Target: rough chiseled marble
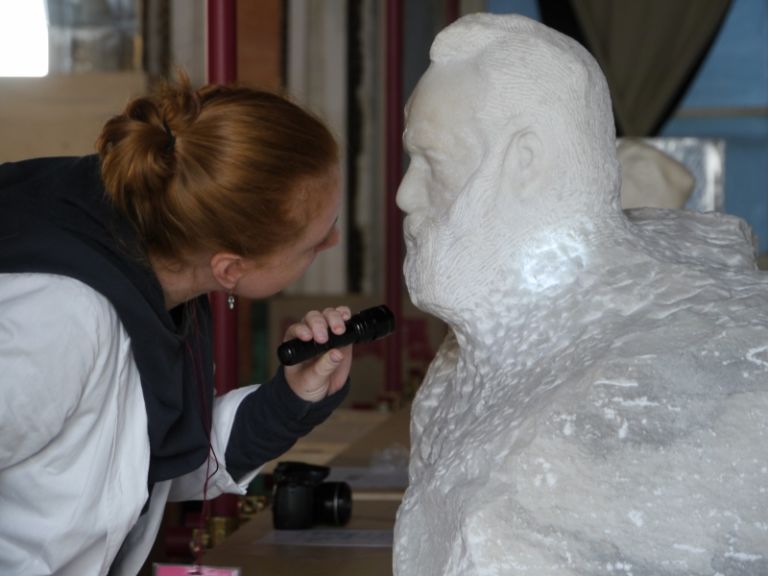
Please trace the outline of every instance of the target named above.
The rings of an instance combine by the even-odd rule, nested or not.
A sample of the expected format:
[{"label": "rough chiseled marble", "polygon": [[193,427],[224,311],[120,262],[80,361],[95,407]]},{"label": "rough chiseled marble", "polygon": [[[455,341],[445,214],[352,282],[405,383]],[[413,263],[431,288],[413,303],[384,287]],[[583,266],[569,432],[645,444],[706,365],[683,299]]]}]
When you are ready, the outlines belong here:
[{"label": "rough chiseled marble", "polygon": [[600,69],[579,45],[544,26],[516,16],[470,15],[459,20],[436,37],[429,67],[408,103],[405,143],[412,160],[397,197],[405,214],[406,282],[415,305],[445,320],[451,329],[413,403],[410,484],[397,516],[394,571],[401,576],[455,575],[610,576],[756,576],[768,573],[768,278],[755,267],[751,232],[741,220],[725,215],[642,209],[622,213],[617,201],[619,177],[609,96]]}]

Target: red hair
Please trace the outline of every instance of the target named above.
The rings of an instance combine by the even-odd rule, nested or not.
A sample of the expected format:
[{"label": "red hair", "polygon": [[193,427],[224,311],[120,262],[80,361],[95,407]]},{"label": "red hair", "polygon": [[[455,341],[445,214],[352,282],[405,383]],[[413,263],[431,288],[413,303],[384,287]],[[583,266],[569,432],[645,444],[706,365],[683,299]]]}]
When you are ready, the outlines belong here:
[{"label": "red hair", "polygon": [[157,93],[130,101],[123,112],[106,123],[97,141],[104,185],[113,202],[133,223],[150,255],[179,262],[200,251],[227,251],[253,259],[268,255],[299,237],[321,199],[311,197],[323,188],[307,185],[328,175],[338,162],[338,147],[329,130],[317,118],[280,95],[242,87],[211,85],[192,91],[185,76],[176,84],[165,84]]}]

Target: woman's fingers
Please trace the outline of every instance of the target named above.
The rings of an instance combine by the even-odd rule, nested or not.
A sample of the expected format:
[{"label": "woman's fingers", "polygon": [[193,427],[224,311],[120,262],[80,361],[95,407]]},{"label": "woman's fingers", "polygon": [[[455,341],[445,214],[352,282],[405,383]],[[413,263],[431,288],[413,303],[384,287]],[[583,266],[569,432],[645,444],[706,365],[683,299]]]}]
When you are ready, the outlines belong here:
[{"label": "woman's fingers", "polygon": [[324,343],[328,340],[328,330],[335,334],[342,334],[346,328],[345,323],[351,316],[351,311],[346,305],[333,308],[329,307],[321,311],[313,310],[307,313],[301,321],[290,326],[286,332],[284,340],[288,340],[294,338],[298,338],[303,341],[315,340],[315,342]]}]

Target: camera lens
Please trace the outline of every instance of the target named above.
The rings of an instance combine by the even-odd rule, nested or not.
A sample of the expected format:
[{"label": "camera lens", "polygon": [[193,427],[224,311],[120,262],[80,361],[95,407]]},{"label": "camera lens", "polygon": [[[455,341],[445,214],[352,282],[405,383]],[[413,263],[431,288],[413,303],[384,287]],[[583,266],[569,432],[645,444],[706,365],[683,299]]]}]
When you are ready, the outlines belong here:
[{"label": "camera lens", "polygon": [[350,518],[352,509],[352,499],[350,486],[344,482],[326,482],[321,484],[316,488],[315,497],[315,518],[318,523],[340,526],[346,525]]}]

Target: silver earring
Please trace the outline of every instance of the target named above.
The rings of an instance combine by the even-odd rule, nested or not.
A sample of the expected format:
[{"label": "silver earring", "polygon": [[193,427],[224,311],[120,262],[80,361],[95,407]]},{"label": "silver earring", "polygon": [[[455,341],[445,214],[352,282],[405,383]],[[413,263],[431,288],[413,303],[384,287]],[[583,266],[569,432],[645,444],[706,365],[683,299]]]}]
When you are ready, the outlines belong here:
[{"label": "silver earring", "polygon": [[227,297],[227,305],[229,310],[234,310],[235,306],[235,297],[231,291],[229,291]]}]

